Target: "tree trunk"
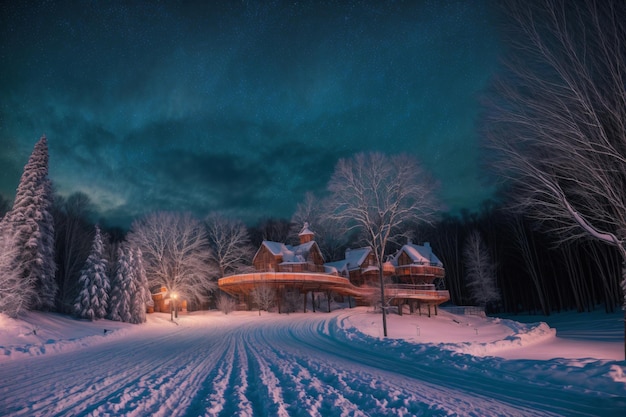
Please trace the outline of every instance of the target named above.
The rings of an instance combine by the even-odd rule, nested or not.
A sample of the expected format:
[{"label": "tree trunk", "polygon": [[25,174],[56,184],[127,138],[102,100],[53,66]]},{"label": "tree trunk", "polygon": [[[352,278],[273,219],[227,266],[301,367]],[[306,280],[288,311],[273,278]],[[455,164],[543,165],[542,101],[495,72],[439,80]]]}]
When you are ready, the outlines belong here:
[{"label": "tree trunk", "polygon": [[383,268],[382,257],[379,256],[379,260],[378,264],[379,270],[379,276],[381,295],[381,305],[382,315],[383,331],[384,337],[388,337],[387,330],[386,312],[385,303],[384,280],[383,272]]}]

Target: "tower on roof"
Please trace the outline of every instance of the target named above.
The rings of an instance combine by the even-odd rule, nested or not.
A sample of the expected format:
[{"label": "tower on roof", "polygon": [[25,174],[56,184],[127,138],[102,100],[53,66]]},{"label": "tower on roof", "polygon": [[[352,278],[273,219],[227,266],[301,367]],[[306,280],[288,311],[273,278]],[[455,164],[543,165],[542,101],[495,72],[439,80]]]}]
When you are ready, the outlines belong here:
[{"label": "tower on roof", "polygon": [[299,235],[300,244],[308,243],[308,242],[312,241],[314,237],[314,233],[309,229],[309,223],[305,222],[301,231],[299,232],[298,237]]}]

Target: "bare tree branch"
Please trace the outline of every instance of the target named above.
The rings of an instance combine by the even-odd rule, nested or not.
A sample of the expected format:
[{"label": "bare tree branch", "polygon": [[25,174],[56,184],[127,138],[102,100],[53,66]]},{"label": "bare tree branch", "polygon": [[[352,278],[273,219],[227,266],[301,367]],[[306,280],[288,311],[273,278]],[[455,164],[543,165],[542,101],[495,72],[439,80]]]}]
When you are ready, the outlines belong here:
[{"label": "bare tree branch", "polygon": [[520,191],[518,198],[519,207],[551,227],[564,240],[592,237],[618,248],[626,262],[626,73],[626,2],[601,1],[566,2],[559,0],[548,0],[543,2],[509,1],[506,6],[519,31],[510,39],[514,52],[509,58],[506,73],[496,81],[496,94],[489,105],[486,130],[490,146],[498,152],[497,164],[506,175],[514,180]]},{"label": "bare tree branch", "polygon": [[142,252],[144,266],[149,285],[153,287],[165,286],[170,291],[178,293],[180,297],[201,302],[205,300],[216,287],[216,282],[210,278],[217,275],[216,269],[208,263],[210,253],[206,231],[202,223],[187,213],[177,213],[157,212],[134,222],[128,237],[128,241],[132,247],[139,248]]},{"label": "bare tree branch", "polygon": [[[329,200],[331,216],[345,226],[347,230],[354,229],[360,231],[364,242],[371,247],[375,254],[379,270],[382,304],[384,305],[383,263],[388,242],[398,241],[401,236],[405,236],[405,226],[410,222],[426,222],[431,220],[439,207],[434,195],[436,185],[425,173],[415,159],[403,154],[390,157],[380,153],[361,153],[350,159],[341,159],[337,164],[328,186],[332,194]],[[387,336],[385,309],[383,307],[383,321],[384,335]]]},{"label": "bare tree branch", "polygon": [[245,226],[242,222],[224,217],[219,214],[210,214],[205,221],[210,251],[209,259],[216,267],[219,274],[218,278],[233,274],[245,272],[253,268],[249,265],[254,254],[254,249],[250,244],[248,232]]}]

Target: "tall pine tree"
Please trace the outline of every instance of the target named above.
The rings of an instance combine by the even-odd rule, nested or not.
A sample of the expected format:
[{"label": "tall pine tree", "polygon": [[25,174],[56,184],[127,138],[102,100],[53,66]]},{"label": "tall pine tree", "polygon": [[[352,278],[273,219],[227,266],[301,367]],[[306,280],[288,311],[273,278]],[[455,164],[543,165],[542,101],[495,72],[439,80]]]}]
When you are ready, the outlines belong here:
[{"label": "tall pine tree", "polygon": [[113,281],[111,301],[109,316],[111,320],[126,322],[130,322],[131,318],[131,295],[133,291],[132,285],[133,281],[131,264],[129,254],[123,246],[118,247],[117,264]]},{"label": "tall pine tree", "polygon": [[76,314],[80,317],[93,320],[106,317],[109,298],[110,283],[106,271],[107,264],[103,254],[103,247],[100,230],[96,225],[96,231],[91,251],[79,278],[79,285],[81,289],[74,306]]},{"label": "tall pine tree", "polygon": [[42,136],[40,140],[36,143],[20,180],[13,206],[3,219],[1,229],[11,229],[15,231],[15,243],[18,249],[14,264],[18,268],[25,288],[29,290],[34,287],[32,294],[27,302],[28,307],[37,309],[48,310],[53,308],[57,291],[57,285],[55,279],[56,265],[54,259],[54,226],[51,213],[52,205],[52,192],[51,183],[48,177],[48,149],[46,136]]},{"label": "tall pine tree", "polygon": [[134,291],[131,295],[131,323],[144,323],[146,320],[146,305],[151,301],[151,297],[149,287],[145,270],[143,266],[143,262],[141,249],[137,248],[136,250],[131,250],[133,254],[131,267],[133,272],[132,275],[134,279]]}]

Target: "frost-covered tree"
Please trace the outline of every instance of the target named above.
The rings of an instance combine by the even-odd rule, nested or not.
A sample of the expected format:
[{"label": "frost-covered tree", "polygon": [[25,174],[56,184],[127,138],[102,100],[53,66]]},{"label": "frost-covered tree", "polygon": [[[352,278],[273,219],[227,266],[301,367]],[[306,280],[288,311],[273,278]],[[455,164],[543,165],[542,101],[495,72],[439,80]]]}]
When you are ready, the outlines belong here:
[{"label": "frost-covered tree", "polygon": [[23,311],[28,309],[29,302],[35,295],[33,294],[35,290],[34,282],[25,282],[20,273],[20,269],[15,266],[18,249],[15,243],[16,239],[14,230],[10,227],[0,228],[0,313],[4,313],[11,317],[16,317]]},{"label": "frost-covered tree", "polygon": [[79,287],[81,288],[74,305],[76,315],[82,318],[93,320],[104,318],[107,314],[110,286],[109,279],[106,273],[107,266],[103,254],[103,247],[100,230],[96,225],[94,239],[90,253],[82,270],[79,280]]},{"label": "frost-covered tree", "polygon": [[253,303],[256,305],[259,310],[259,315],[261,315],[261,310],[269,311],[269,310],[274,304],[276,300],[276,290],[270,286],[265,284],[261,284],[254,287],[254,288],[249,294]]},{"label": "frost-covered tree", "polygon": [[143,257],[143,264],[151,287],[166,287],[169,291],[177,293],[181,299],[192,300],[200,303],[207,300],[211,293],[217,286],[214,278],[217,274],[217,269],[209,263],[211,254],[205,226],[190,214],[159,212],[147,216],[133,223],[128,237],[129,245],[141,249]]},{"label": "frost-covered tree", "polygon": [[520,0],[512,0],[504,3],[511,21],[507,65],[495,82],[495,91],[487,108],[485,128],[490,147],[495,150],[498,158],[495,164],[505,176],[514,181],[519,208],[539,220],[564,241],[591,237],[612,246],[619,251],[626,271],[626,41],[626,4],[623,0],[583,1],[547,0],[539,2]]},{"label": "frost-covered tree", "polygon": [[[406,155],[387,156],[381,153],[361,153],[350,159],[340,159],[328,184],[331,195],[329,202],[332,217],[349,230],[360,231],[363,242],[370,246],[375,255],[378,268],[382,305],[385,305],[384,293],[383,264],[388,243],[397,241],[404,236],[405,228],[410,222],[430,221],[438,207],[434,193],[436,185],[424,171],[419,163],[413,158]],[[387,337],[386,314],[384,307],[382,312],[384,336]]]},{"label": "frost-covered tree", "polygon": [[291,219],[292,228],[290,234],[293,241],[298,241],[298,233],[301,231],[304,224],[308,223],[315,232],[315,240],[323,254],[325,259],[330,260],[340,259],[344,255],[349,236],[342,229],[337,227],[332,218],[328,212],[329,205],[326,201],[318,199],[313,193],[307,192],[302,202],[297,205],[296,210]]},{"label": "frost-covered tree", "polygon": [[216,303],[217,309],[224,313],[226,315],[235,310],[237,304],[234,298],[226,293],[221,292],[217,299]]},{"label": "frost-covered tree", "polygon": [[54,225],[51,213],[52,205],[52,194],[51,183],[48,177],[48,151],[47,140],[44,135],[35,145],[28,162],[25,167],[17,189],[16,195],[12,208],[3,218],[1,228],[12,228],[15,232],[15,243],[18,249],[14,265],[19,269],[25,287],[32,285],[36,286],[28,303],[29,308],[48,310],[54,307],[57,285],[55,279],[56,267],[54,257]]},{"label": "frost-covered tree", "polygon": [[134,281],[130,288],[131,293],[130,298],[130,322],[135,324],[144,323],[146,320],[146,308],[148,303],[151,302],[151,295],[145,270],[143,266],[143,258],[141,250],[139,248],[135,249],[130,249],[131,258],[129,258],[131,270],[131,277]]},{"label": "frost-covered tree", "polygon": [[485,307],[500,300],[500,294],[497,288],[496,281],[496,265],[492,260],[488,248],[484,242],[479,232],[475,230],[467,236],[463,253],[464,257],[466,274],[466,284],[469,291],[471,299],[480,306]]},{"label": "frost-covered tree", "polygon": [[215,213],[208,216],[205,221],[207,232],[207,236],[210,248],[210,253],[209,260],[216,266],[218,274],[218,278],[233,274],[246,272],[251,269],[250,263],[254,254],[254,249],[251,245],[246,227],[241,221],[227,218],[219,214]]},{"label": "frost-covered tree", "polygon": [[118,247],[117,262],[114,276],[112,282],[109,318],[116,321],[130,322],[131,318],[132,300],[131,294],[134,294],[132,271],[129,254],[124,247]]}]

